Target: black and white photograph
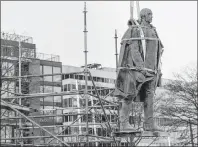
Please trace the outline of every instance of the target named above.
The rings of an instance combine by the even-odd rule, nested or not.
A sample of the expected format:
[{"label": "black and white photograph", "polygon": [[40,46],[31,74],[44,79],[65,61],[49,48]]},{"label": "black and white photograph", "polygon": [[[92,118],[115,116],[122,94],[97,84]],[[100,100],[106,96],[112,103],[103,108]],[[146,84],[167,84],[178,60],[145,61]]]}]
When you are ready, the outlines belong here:
[{"label": "black and white photograph", "polygon": [[147,147],[160,146],[198,147],[198,108],[197,85],[197,1],[62,1],[1,1],[1,60],[0,65],[1,85],[1,118],[0,122],[1,132],[1,147],[30,147],[34,146],[41,147],[47,146],[60,147],[114,147],[127,146],[134,147],[143,146]]}]

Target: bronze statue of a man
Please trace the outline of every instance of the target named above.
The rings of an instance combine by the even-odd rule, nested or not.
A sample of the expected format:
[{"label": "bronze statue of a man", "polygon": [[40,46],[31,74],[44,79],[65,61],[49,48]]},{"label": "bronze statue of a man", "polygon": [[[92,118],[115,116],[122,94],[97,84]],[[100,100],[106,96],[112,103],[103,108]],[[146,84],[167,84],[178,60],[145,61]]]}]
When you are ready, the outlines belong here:
[{"label": "bronze statue of a man", "polygon": [[129,120],[129,115],[131,107],[132,107],[131,102],[134,101],[139,101],[144,102],[144,130],[149,131],[154,131],[159,129],[153,120],[153,101],[154,93],[159,81],[159,77],[161,77],[161,71],[159,67],[160,63],[160,58],[162,51],[163,46],[157,34],[156,29],[153,25],[151,25],[153,15],[151,10],[147,8],[143,8],[140,13],[140,20],[136,21],[137,20],[129,20],[128,23],[129,28],[128,28],[123,37],[121,43],[121,47],[119,56],[119,60],[117,78],[115,87],[116,87],[114,95],[119,98],[122,102],[120,110],[120,127],[121,131],[128,130],[134,130],[132,126],[130,125]]}]

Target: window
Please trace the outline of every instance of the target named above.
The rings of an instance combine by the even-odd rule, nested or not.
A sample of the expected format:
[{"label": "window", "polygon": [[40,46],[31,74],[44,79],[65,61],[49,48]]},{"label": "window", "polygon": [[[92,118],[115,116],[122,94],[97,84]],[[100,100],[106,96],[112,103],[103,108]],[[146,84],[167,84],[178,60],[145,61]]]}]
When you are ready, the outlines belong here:
[{"label": "window", "polygon": [[65,79],[68,79],[69,78],[69,74],[66,74],[65,77]]},{"label": "window", "polygon": [[89,131],[87,132],[90,134],[94,134],[94,132],[93,128],[88,128]]},{"label": "window", "polygon": [[109,79],[105,78],[104,81],[105,83],[109,83]]},{"label": "window", "polygon": [[76,85],[72,84],[72,90],[76,90]]},{"label": "window", "polygon": [[67,84],[63,86],[63,91],[68,91]]},{"label": "window", "polygon": [[92,122],[92,114],[88,114],[88,122]]},{"label": "window", "polygon": [[86,103],[86,100],[84,99],[80,99],[80,107],[85,107]]},{"label": "window", "polygon": [[[44,66],[40,65],[40,75],[44,75],[43,74],[43,67]],[[43,79],[44,81],[43,76],[41,76],[40,79],[40,81],[43,81]]]},{"label": "window", "polygon": [[51,93],[52,91],[52,86],[44,86],[44,92],[47,93]]},{"label": "window", "polygon": [[78,75],[75,75],[75,79],[78,79]]},{"label": "window", "polygon": [[90,90],[91,88],[91,86],[87,86],[89,87],[86,89]]},{"label": "window", "polygon": [[91,106],[91,101],[88,101],[88,106]]},{"label": "window", "polygon": [[103,132],[102,136],[107,136],[107,132],[106,128],[103,128],[103,129],[102,133]]},{"label": "window", "polygon": [[74,122],[77,118],[77,115],[74,115],[73,118]]},{"label": "window", "polygon": [[81,90],[81,85],[78,85],[78,90]]},{"label": "window", "polygon": [[95,121],[96,123],[100,123],[100,121],[101,115],[95,115]]},{"label": "window", "polygon": [[102,129],[101,128],[97,128],[96,131],[98,136],[102,136]]},{"label": "window", "polygon": [[43,72],[43,67],[44,66],[40,65],[40,73],[42,76]]},{"label": "window", "polygon": [[83,80],[83,75],[79,75],[79,80]]},{"label": "window", "polygon": [[73,107],[77,107],[77,99],[73,99]]},{"label": "window", "polygon": [[69,122],[73,121],[72,117],[74,116],[68,116],[69,118]]},{"label": "window", "polygon": [[86,128],[84,127],[81,128],[83,134],[84,133],[86,132]]},{"label": "window", "polygon": [[[61,75],[54,75],[53,77],[53,81],[56,82],[60,82],[61,80]],[[54,74],[61,73],[61,68],[59,67],[53,67],[53,72]]]},{"label": "window", "polygon": [[91,81],[91,77],[89,76],[88,75],[88,80]]},{"label": "window", "polygon": [[70,91],[71,89],[71,84],[68,84],[68,88],[67,86],[68,89],[66,90]]},{"label": "window", "polygon": [[73,79],[74,77],[74,75],[72,74],[70,74],[70,78]]},{"label": "window", "polygon": [[97,81],[97,77],[93,77],[93,81]]},{"label": "window", "polygon": [[2,55],[5,56],[10,56],[8,57],[13,56],[13,54],[13,52],[12,54],[13,50],[12,47],[6,47],[8,46],[4,47],[3,46],[3,51]]},{"label": "window", "polygon": [[111,122],[116,122],[115,117],[114,115],[111,115]]},{"label": "window", "polygon": [[[52,86],[44,86],[44,93],[51,93],[52,91]],[[53,97],[51,96],[47,96],[49,97],[45,97],[44,100],[46,102],[53,102]],[[46,103],[43,104],[46,105]]]},{"label": "window", "polygon": [[86,115],[83,115],[83,117],[81,117],[81,122],[86,122]]},{"label": "window", "polygon": [[[43,74],[52,74],[52,66],[43,66]],[[52,76],[44,76],[44,81],[47,81],[52,82]]]},{"label": "window", "polygon": [[69,107],[72,107],[72,98],[69,98]]},{"label": "window", "polygon": [[69,101],[68,103],[69,100],[68,99],[64,99],[63,101],[64,103],[64,107],[68,108],[67,107],[69,106]]},{"label": "window", "polygon": [[84,90],[85,89],[85,85],[82,85],[82,89]]}]

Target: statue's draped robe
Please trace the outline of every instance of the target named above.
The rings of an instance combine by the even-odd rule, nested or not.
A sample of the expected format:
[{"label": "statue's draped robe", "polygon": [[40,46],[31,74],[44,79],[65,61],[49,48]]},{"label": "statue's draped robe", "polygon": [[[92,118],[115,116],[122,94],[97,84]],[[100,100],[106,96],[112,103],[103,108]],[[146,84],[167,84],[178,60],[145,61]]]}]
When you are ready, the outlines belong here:
[{"label": "statue's draped robe", "polygon": [[[163,46],[160,40],[146,40],[146,55],[145,60],[144,62],[143,51],[141,40],[122,40],[125,39],[136,38],[140,38],[140,30],[136,27],[132,27],[130,26],[127,30],[122,38],[121,47],[120,49],[119,60],[117,76],[114,95],[122,99],[132,100],[136,101],[140,101],[137,98],[138,93],[141,88],[142,84],[146,82],[147,81],[156,79],[156,75],[151,72],[147,71],[142,71],[142,72],[134,70],[123,69],[119,69],[121,67],[130,67],[128,68],[137,67],[146,68],[154,70],[158,70],[157,69],[159,63],[159,59]],[[146,26],[145,27],[142,23],[141,25],[144,33],[144,37],[157,38],[159,38],[155,29],[152,25]]]}]

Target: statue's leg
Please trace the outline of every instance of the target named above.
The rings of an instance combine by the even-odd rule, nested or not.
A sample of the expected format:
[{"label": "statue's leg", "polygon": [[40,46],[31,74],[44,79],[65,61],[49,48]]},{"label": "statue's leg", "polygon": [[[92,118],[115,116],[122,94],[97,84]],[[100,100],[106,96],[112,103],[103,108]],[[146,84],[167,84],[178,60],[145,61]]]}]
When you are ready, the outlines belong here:
[{"label": "statue's leg", "polygon": [[124,131],[135,130],[132,126],[131,124],[130,126],[129,120],[129,116],[131,108],[131,102],[133,101],[125,100],[124,99],[121,101],[120,114],[120,131]]},{"label": "statue's leg", "polygon": [[120,111],[120,118],[119,116],[120,122],[120,131],[128,131],[135,130],[132,126],[131,124],[130,126],[129,120],[129,116],[131,108],[131,105],[132,101],[130,100],[124,100],[124,98],[121,102]]},{"label": "statue's leg", "polygon": [[144,88],[143,86],[145,94],[144,105],[144,129],[147,131],[160,131],[160,129],[156,124],[154,120],[153,113],[154,113],[153,109],[153,105],[154,101],[153,102],[154,97],[155,85],[155,79],[153,80],[147,81],[144,86]]}]

